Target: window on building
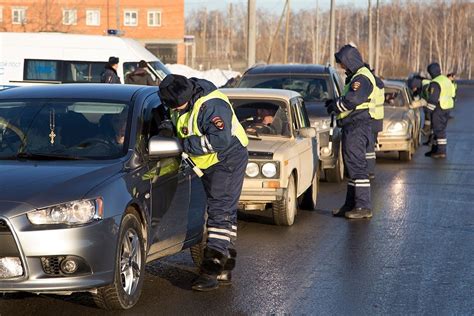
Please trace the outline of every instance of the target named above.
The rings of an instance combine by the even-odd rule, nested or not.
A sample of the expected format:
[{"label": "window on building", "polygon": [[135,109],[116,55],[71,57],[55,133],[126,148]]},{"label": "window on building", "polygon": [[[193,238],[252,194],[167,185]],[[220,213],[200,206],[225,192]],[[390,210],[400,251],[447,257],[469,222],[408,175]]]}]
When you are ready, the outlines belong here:
[{"label": "window on building", "polygon": [[63,10],[63,24],[66,25],[76,25],[77,23],[77,10],[73,9],[67,9]]},{"label": "window on building", "polygon": [[154,27],[161,26],[161,11],[148,11],[148,26]]},{"label": "window on building", "polygon": [[12,24],[25,24],[26,22],[26,9],[24,8],[13,8],[12,11]]},{"label": "window on building", "polygon": [[137,26],[138,24],[138,11],[126,10],[124,13],[124,25],[127,26]]},{"label": "window on building", "polygon": [[91,26],[100,26],[100,10],[86,10],[86,25]]}]

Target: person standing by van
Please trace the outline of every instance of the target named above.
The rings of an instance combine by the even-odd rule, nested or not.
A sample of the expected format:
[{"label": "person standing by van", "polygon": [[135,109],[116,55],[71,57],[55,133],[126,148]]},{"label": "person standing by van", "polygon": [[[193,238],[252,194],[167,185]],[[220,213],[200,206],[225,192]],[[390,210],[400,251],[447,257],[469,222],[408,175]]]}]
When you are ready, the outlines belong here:
[{"label": "person standing by van", "polygon": [[147,69],[147,64],[145,60],[141,60],[138,65],[138,68],[125,76],[125,83],[127,84],[144,85],[153,86],[157,86],[158,84],[159,83],[155,82],[150,74]]},{"label": "person standing by van", "polygon": [[105,69],[101,75],[101,82],[104,83],[117,84],[121,84],[121,82],[120,78],[117,73],[118,66],[119,62],[119,58],[111,56],[106,66],[105,65]]}]

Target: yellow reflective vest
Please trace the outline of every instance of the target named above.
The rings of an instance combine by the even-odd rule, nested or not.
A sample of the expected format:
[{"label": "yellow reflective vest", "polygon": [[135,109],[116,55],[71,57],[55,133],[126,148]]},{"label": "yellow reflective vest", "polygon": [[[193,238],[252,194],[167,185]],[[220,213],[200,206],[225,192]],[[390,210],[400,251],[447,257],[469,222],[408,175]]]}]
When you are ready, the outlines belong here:
[{"label": "yellow reflective vest", "polygon": [[[376,98],[381,96],[379,89],[376,84],[375,78],[371,71],[366,67],[362,67],[354,74],[353,78],[357,77],[358,75],[362,75],[366,77],[371,83],[373,87],[372,91],[368,98],[368,101],[358,105],[354,110],[359,110],[368,109],[371,117],[375,119],[376,115],[376,106],[378,98]],[[343,112],[339,113],[337,119],[342,119],[350,115],[353,110]],[[352,83],[352,81],[344,87],[343,93],[343,97],[348,93]]]},{"label": "yellow reflective vest", "polygon": [[380,88],[376,87],[377,88],[375,100],[375,106],[373,118],[376,120],[382,120],[384,117],[384,105],[385,99],[384,88]]},{"label": "yellow reflective vest", "polygon": [[[209,141],[206,135],[203,135],[198,126],[198,116],[202,105],[207,101],[213,99],[220,99],[226,102],[229,106],[232,112],[232,122],[231,131],[232,135],[237,137],[244,148],[248,145],[248,139],[244,129],[238,120],[227,96],[218,90],[214,90],[214,91],[198,99],[194,104],[192,110],[181,115],[176,111],[172,111],[171,118],[177,130],[177,134],[179,138],[184,139],[193,135],[200,137],[203,149],[206,153],[209,143]],[[190,157],[199,169],[206,169],[219,162],[217,153],[213,152],[200,155],[193,155],[189,154]]]},{"label": "yellow reflective vest", "polygon": [[431,81],[438,83],[440,87],[441,91],[440,92],[439,101],[441,109],[446,110],[452,109],[454,106],[454,96],[455,96],[453,84],[450,79],[443,75],[440,75],[435,78]]}]

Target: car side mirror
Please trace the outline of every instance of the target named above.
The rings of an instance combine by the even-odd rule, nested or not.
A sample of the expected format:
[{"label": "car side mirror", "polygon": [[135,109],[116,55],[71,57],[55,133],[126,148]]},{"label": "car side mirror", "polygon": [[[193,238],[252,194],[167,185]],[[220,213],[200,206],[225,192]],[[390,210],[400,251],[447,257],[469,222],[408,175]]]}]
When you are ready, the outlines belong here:
[{"label": "car side mirror", "polygon": [[298,135],[304,138],[313,138],[317,136],[317,132],[315,128],[311,127],[305,127],[298,130]]},{"label": "car side mirror", "polygon": [[149,141],[148,146],[148,150],[150,158],[160,158],[175,157],[180,155],[183,151],[181,144],[176,138],[171,138],[159,136],[153,136]]}]

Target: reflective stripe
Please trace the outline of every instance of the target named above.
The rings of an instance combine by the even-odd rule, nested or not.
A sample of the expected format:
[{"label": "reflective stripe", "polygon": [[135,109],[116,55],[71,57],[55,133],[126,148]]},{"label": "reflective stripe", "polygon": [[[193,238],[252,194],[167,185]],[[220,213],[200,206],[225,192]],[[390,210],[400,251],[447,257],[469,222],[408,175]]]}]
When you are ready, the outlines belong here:
[{"label": "reflective stripe", "polygon": [[226,229],[212,228],[208,228],[208,230],[209,232],[220,233],[232,236],[236,236],[237,235],[236,232],[231,231]]},{"label": "reflective stripe", "polygon": [[353,181],[356,183],[370,183],[370,179],[357,179]]},{"label": "reflective stripe", "polygon": [[237,230],[237,226],[236,225],[232,225],[232,229],[235,230]]},{"label": "reflective stripe", "polygon": [[359,184],[355,184],[355,187],[370,187],[371,186],[370,183],[363,183]]},{"label": "reflective stripe", "polygon": [[209,234],[208,237],[208,239],[218,239],[225,240],[230,242],[230,237],[220,235],[216,234]]},{"label": "reflective stripe", "polygon": [[207,148],[210,152],[213,152],[214,150],[210,142],[207,137],[208,136],[203,135],[202,137],[204,140],[204,142]]},{"label": "reflective stripe", "polygon": [[446,145],[447,143],[447,139],[437,139],[436,142],[437,144]]},{"label": "reflective stripe", "polygon": [[436,105],[431,104],[427,104],[427,108],[431,110],[435,110],[436,106]]},{"label": "reflective stripe", "polygon": [[200,141],[201,147],[204,153],[206,154],[210,153],[209,152],[206,145],[204,137],[205,139],[205,136],[204,135],[200,137]]}]

